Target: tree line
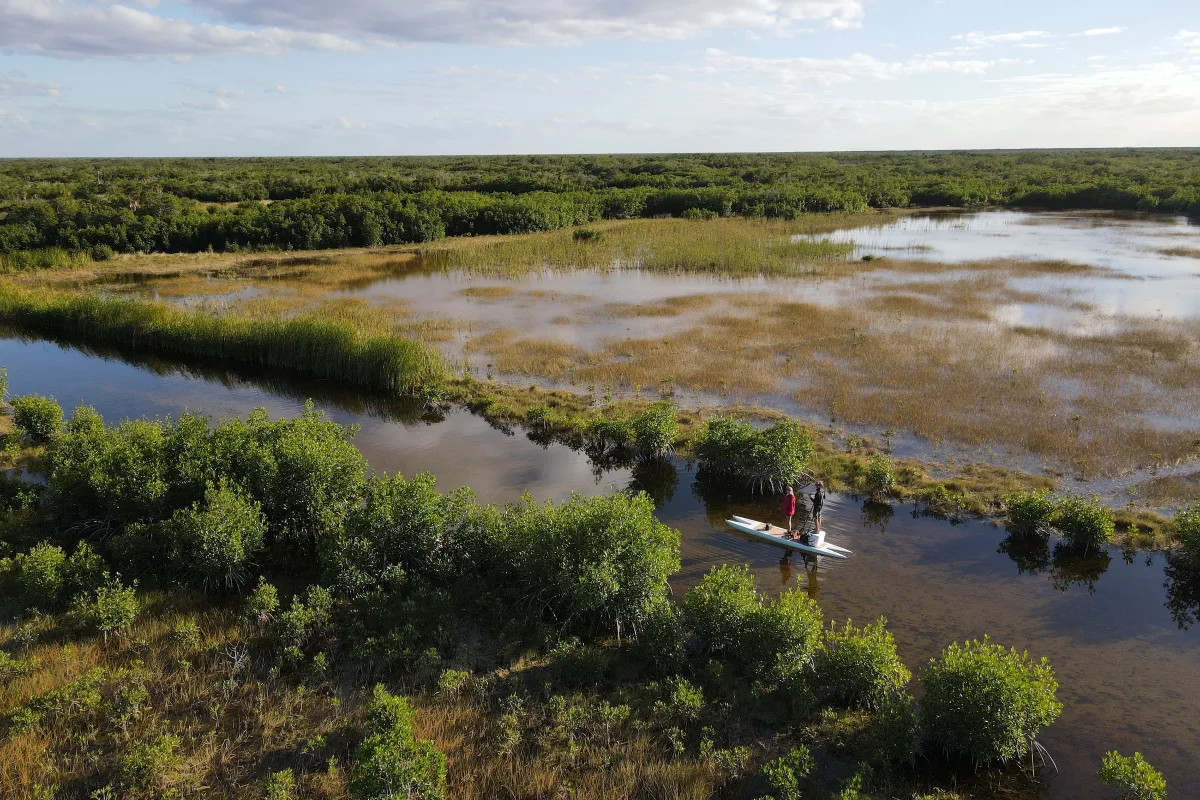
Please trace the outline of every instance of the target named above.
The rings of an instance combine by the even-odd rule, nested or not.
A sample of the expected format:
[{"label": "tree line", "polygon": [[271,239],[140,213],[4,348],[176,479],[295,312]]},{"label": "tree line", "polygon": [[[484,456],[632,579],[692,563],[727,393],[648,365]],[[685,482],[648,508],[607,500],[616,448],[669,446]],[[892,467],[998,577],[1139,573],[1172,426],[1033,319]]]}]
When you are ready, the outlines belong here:
[{"label": "tree line", "polygon": [[15,160],[0,163],[0,254],[59,248],[104,256],[114,252],[190,252],[250,249],[316,249],[424,242],[447,236],[529,233],[607,219],[693,215],[793,216],[804,213],[912,206],[1069,208],[1200,213],[1200,150],[1155,150],[812,154],[406,158],[82,160]]}]

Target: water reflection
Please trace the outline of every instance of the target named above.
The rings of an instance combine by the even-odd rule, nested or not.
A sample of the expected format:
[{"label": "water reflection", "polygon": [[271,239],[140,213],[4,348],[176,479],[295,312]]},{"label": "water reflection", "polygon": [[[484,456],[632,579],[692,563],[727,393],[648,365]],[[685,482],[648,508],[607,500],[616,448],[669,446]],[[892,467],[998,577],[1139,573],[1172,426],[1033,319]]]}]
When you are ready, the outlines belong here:
[{"label": "water reflection", "polygon": [[1016,564],[1019,574],[1039,575],[1050,567],[1051,557],[1048,537],[1034,533],[1010,532],[1009,536],[1000,543],[998,552],[1008,556]]},{"label": "water reflection", "polygon": [[1167,580],[1164,585],[1166,592],[1166,606],[1179,628],[1185,630],[1200,621],[1200,563],[1182,554],[1174,553],[1167,556],[1167,564],[1164,571]]},{"label": "water reflection", "polygon": [[894,516],[895,511],[890,503],[869,500],[863,503],[861,510],[862,525],[866,528],[878,528],[881,533],[887,533],[887,526]]},{"label": "water reflection", "polygon": [[1060,591],[1066,592],[1073,586],[1079,585],[1087,588],[1089,594],[1095,594],[1097,582],[1110,566],[1112,559],[1108,552],[1102,549],[1082,549],[1064,543],[1055,545],[1050,573],[1051,584]]}]

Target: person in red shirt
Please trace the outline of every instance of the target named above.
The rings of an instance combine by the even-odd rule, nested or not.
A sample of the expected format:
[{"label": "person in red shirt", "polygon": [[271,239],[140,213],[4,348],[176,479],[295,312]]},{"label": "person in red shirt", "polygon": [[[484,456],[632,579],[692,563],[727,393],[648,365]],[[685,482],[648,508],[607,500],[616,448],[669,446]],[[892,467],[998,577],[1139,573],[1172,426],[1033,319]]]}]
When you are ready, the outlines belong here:
[{"label": "person in red shirt", "polygon": [[787,520],[787,531],[791,535],[793,526],[793,518],[795,514],[797,505],[797,500],[793,488],[789,487],[786,493],[781,510]]}]

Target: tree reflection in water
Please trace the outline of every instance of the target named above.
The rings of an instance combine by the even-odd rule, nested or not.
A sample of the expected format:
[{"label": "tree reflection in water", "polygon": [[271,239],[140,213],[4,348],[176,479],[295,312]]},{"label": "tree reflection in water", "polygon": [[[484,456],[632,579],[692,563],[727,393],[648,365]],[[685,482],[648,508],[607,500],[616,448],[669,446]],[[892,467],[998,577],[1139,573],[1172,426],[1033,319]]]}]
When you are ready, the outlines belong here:
[{"label": "tree reflection in water", "polygon": [[1054,548],[1050,578],[1054,587],[1064,592],[1072,586],[1077,584],[1086,586],[1090,594],[1095,594],[1095,584],[1111,565],[1112,557],[1103,549],[1079,549],[1066,544],[1058,544]]},{"label": "tree reflection in water", "polygon": [[1168,555],[1164,573],[1167,579],[1164,585],[1167,595],[1166,606],[1179,627],[1185,630],[1200,621],[1200,560],[1188,557],[1184,554],[1174,553]]},{"label": "tree reflection in water", "polygon": [[863,526],[868,527],[878,527],[881,533],[886,533],[886,527],[894,515],[894,509],[889,503],[868,500],[863,505],[861,511]]},{"label": "tree reflection in water", "polygon": [[1010,532],[1009,536],[999,544],[998,552],[1008,556],[1017,566],[1020,574],[1036,575],[1047,570],[1050,566],[1051,556],[1048,537],[1037,533]]},{"label": "tree reflection in water", "polygon": [[664,458],[640,460],[632,467],[632,480],[629,485],[630,490],[645,491],[655,503],[656,508],[660,508],[670,501],[674,495],[679,482],[678,470],[670,460]]}]

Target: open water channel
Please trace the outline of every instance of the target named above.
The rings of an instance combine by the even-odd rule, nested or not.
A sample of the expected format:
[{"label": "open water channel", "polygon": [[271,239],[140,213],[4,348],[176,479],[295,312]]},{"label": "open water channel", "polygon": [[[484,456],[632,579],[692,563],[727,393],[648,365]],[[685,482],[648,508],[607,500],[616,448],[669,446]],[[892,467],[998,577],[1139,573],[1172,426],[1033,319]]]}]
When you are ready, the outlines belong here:
[{"label": "open water channel", "polygon": [[[871,509],[852,497],[832,497],[824,516],[828,535],[856,552],[847,562],[781,565],[777,549],[737,537],[722,524],[730,513],[774,518],[775,501],[763,505],[711,496],[697,489],[690,466],[682,462],[646,481],[658,501],[661,520],[682,531],[682,568],[675,590],[685,589],[711,567],[724,563],[749,564],[762,588],[802,587],[819,600],[827,620],[869,621],[886,615],[904,660],[915,670],[952,641],[984,636],[1050,659],[1057,671],[1064,714],[1041,738],[1062,771],[1050,781],[1049,797],[1067,800],[1109,796],[1094,776],[1106,750],[1140,751],[1165,773],[1175,798],[1200,795],[1200,625],[1182,629],[1167,604],[1172,598],[1163,555],[1123,555],[1118,549],[1082,564],[1058,557],[1052,552],[1003,547],[1004,530],[976,520],[957,524],[914,515],[911,508]],[[186,408],[219,417],[242,415],[261,405],[275,415],[296,415],[310,396],[337,421],[361,425],[357,443],[377,471],[435,474],[443,489],[470,485],[484,501],[507,502],[528,491],[539,500],[628,486],[635,477],[627,470],[598,471],[585,455],[558,444],[538,444],[520,431],[504,432],[463,411],[436,422],[423,420],[414,408],[320,382],[209,367],[124,358],[11,337],[0,339],[0,364],[9,369],[12,392],[52,395],[68,408],[80,402],[94,406],[109,420],[175,414]]]}]

